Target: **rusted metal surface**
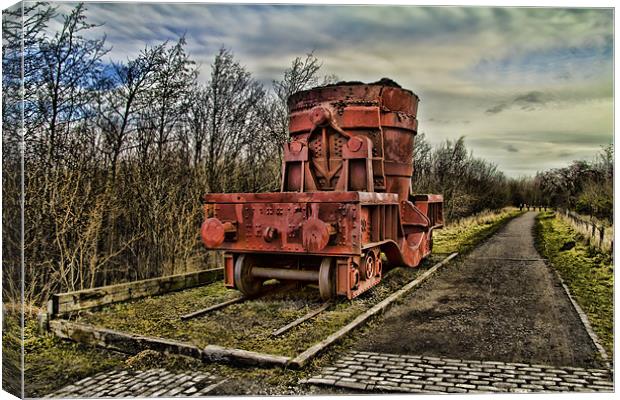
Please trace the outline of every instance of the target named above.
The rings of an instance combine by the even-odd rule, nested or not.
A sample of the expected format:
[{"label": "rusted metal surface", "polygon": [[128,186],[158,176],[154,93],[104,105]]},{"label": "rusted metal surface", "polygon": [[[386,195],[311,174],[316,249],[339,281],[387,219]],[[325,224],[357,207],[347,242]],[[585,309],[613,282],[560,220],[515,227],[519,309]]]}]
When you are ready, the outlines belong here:
[{"label": "rusted metal surface", "polygon": [[414,141],[417,130],[416,112],[419,100],[416,95],[386,80],[373,84],[338,84],[295,93],[288,101],[290,115],[289,126],[291,141],[284,146],[281,188],[280,193],[258,193],[208,194],[204,196],[205,220],[201,229],[201,236],[206,248],[228,251],[225,261],[225,284],[249,295],[260,290],[263,281],[271,279],[318,282],[322,297],[328,298],[338,295],[353,298],[381,281],[383,252],[391,264],[415,267],[431,252],[433,230],[443,225],[443,199],[441,195],[415,195],[411,193]]}]

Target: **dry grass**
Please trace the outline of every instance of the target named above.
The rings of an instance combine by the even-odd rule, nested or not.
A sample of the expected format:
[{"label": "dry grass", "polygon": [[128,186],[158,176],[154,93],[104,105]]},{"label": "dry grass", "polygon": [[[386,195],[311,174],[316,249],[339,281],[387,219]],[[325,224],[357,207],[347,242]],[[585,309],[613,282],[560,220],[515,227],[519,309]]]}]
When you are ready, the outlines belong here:
[{"label": "dry grass", "polygon": [[[536,230],[537,246],[542,255],[547,258],[564,279],[572,294],[581,307],[588,316],[593,328],[601,340],[603,345],[609,354],[613,356],[613,255],[587,245],[583,237],[568,223],[551,212],[541,214],[537,219]],[[575,246],[568,250],[561,249],[568,242],[575,242]]]}]

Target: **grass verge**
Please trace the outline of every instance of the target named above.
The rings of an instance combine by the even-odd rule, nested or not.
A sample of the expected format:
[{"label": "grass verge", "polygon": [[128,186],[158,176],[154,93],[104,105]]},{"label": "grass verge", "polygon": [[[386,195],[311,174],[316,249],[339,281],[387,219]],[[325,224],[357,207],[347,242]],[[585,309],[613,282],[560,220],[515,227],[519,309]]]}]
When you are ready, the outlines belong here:
[{"label": "grass verge", "polygon": [[[593,328],[609,355],[613,355],[613,258],[611,254],[602,252],[586,244],[583,237],[570,226],[555,216],[552,211],[539,214],[535,228],[536,244],[539,252],[550,261],[553,266],[560,274],[577,302],[587,315]],[[568,248],[574,243],[574,247]]]},{"label": "grass verge", "polygon": [[19,312],[9,311],[3,307],[2,346],[2,389],[12,394],[17,397],[22,397],[22,388],[21,381],[22,377],[21,364],[21,320]]},{"label": "grass verge", "polygon": [[457,222],[448,225],[441,230],[434,232],[434,240],[433,253],[449,253],[458,252],[462,254],[470,251],[480,243],[492,235],[508,221],[524,213],[513,207],[508,207],[501,210],[495,211],[486,211],[463,219]]}]

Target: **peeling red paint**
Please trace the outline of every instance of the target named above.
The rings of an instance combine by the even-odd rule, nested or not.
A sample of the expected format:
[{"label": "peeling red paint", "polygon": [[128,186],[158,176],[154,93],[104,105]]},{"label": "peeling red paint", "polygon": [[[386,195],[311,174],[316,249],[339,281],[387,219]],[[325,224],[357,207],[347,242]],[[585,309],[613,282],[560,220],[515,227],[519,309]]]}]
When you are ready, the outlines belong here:
[{"label": "peeling red paint", "polygon": [[[201,230],[202,239],[207,248],[227,251],[228,255],[225,282],[251,295],[261,287],[255,283],[267,279],[271,270],[280,280],[284,277],[317,276],[322,296],[328,298],[338,295],[352,298],[379,283],[382,273],[381,252],[391,264],[415,267],[431,252],[432,231],[443,226],[443,199],[441,195],[415,195],[411,193],[414,141],[417,130],[416,114],[419,98],[410,91],[380,82],[375,84],[346,84],[326,86],[296,93],[289,98],[291,142],[284,146],[281,193],[206,194],[204,198],[206,219]],[[318,271],[318,275],[299,274],[298,270]]]}]

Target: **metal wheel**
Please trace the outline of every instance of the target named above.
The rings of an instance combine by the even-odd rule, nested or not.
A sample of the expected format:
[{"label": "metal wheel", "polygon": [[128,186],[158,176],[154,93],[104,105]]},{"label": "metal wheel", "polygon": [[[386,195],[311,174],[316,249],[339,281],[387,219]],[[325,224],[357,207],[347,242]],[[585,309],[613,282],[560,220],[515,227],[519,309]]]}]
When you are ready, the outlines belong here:
[{"label": "metal wheel", "polygon": [[363,263],[360,269],[361,276],[364,281],[370,279],[376,275],[377,269],[375,257],[373,251],[369,251],[364,258]]},{"label": "metal wheel", "polygon": [[335,268],[333,264],[333,258],[329,257],[324,257],[321,263],[319,273],[319,287],[321,298],[324,300],[328,300],[332,299],[336,297],[336,287]]},{"label": "metal wheel", "polygon": [[256,278],[251,275],[251,270],[253,266],[253,259],[250,255],[242,254],[237,257],[234,268],[234,279],[236,288],[246,296],[252,297],[260,293],[262,286],[262,281]]}]

